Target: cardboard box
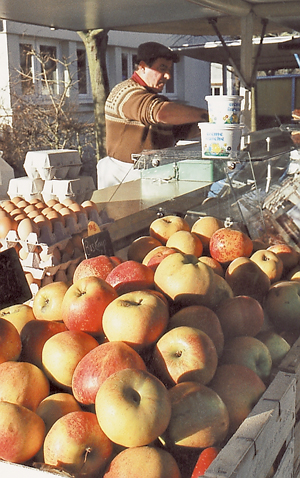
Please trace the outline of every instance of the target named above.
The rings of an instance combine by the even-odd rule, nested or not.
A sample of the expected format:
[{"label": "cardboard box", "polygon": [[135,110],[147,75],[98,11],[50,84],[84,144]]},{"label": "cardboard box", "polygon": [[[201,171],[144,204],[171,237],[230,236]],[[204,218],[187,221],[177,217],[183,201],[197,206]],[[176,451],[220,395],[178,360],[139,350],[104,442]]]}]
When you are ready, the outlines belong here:
[{"label": "cardboard box", "polygon": [[78,151],[74,150],[45,150],[41,151],[29,151],[27,154],[23,165],[27,175],[32,179],[40,178],[44,180],[59,179],[71,178],[72,179],[78,177],[79,175],[82,163]]},{"label": "cardboard box", "polygon": [[24,176],[26,177],[14,178],[9,181],[7,194],[11,199],[17,196],[23,197],[25,200],[29,201],[32,199],[37,198],[42,200],[42,192],[44,185],[44,181],[40,178],[35,178],[35,179]]},{"label": "cardboard box", "polygon": [[73,199],[80,204],[81,203],[86,200],[89,200],[92,196],[93,191],[96,189],[94,183],[93,178],[89,176],[82,176],[76,179],[61,179],[45,180],[44,185],[42,192],[42,196],[45,203],[51,199],[55,199],[61,202],[65,199],[69,198]]}]

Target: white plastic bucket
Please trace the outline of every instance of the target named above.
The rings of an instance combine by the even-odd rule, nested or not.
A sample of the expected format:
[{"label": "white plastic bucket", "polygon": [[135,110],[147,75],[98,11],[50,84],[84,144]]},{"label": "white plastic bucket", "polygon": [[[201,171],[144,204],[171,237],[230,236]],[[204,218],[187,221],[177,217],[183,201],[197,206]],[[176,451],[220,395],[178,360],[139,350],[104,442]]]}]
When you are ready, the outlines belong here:
[{"label": "white plastic bucket", "polygon": [[201,138],[202,158],[235,158],[239,148],[242,132],[243,124],[229,125],[224,125],[209,123],[199,123],[199,127],[201,130]]},{"label": "white plastic bucket", "polygon": [[235,95],[231,96],[223,95],[224,96],[217,95],[213,96],[206,96],[205,98],[208,104],[208,108],[209,122],[219,124],[239,124],[240,120],[241,112],[241,102],[244,97]]}]

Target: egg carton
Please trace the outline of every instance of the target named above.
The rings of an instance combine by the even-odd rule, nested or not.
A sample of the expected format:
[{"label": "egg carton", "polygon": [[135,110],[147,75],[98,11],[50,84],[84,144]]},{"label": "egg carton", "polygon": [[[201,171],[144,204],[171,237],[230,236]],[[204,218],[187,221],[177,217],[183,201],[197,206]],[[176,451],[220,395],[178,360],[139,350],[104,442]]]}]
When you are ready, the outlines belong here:
[{"label": "egg carton", "polygon": [[56,222],[55,227],[57,231],[59,228],[62,235],[59,238],[59,235],[51,233],[48,228],[43,228],[40,237],[35,233],[31,232],[25,240],[21,240],[18,235],[16,231],[10,230],[7,235],[3,240],[1,237],[0,241],[3,245],[3,248],[6,249],[12,247],[16,247],[18,244],[25,249],[28,253],[36,251],[37,247],[38,247],[47,253],[51,253],[56,246],[61,250],[65,248],[67,244],[71,237],[63,226]]},{"label": "egg carton", "polygon": [[74,179],[60,179],[46,180],[43,187],[42,194],[44,202],[48,202],[50,199],[54,199],[60,201],[58,202],[63,202],[65,199],[70,198],[74,200],[79,204],[87,200],[91,199],[92,195],[96,188],[94,182],[93,178],[90,176],[81,176]]},{"label": "egg carton", "polygon": [[27,152],[23,166],[28,177],[32,179],[40,178],[46,181],[54,179],[64,179],[66,178],[73,179],[78,177],[82,166],[80,156],[77,150],[45,150],[41,151],[31,151]]},{"label": "egg carton", "polygon": [[42,192],[44,185],[44,180],[38,178],[32,179],[26,176],[24,177],[10,179],[7,193],[10,198],[11,199],[15,197],[19,196],[23,198],[28,201],[36,198],[42,200]]},{"label": "egg carton", "polygon": [[52,263],[51,266],[51,260],[49,260],[48,265],[44,265],[43,267],[36,267],[41,265],[41,264],[36,257],[29,256],[25,261],[21,261],[22,269],[23,267],[24,272],[30,272],[34,279],[42,280],[46,277],[52,277],[54,281],[56,276],[60,270],[66,274],[66,273],[69,268],[72,264],[75,268],[82,259],[82,257],[78,257],[74,259],[71,259],[64,263],[56,264]]}]

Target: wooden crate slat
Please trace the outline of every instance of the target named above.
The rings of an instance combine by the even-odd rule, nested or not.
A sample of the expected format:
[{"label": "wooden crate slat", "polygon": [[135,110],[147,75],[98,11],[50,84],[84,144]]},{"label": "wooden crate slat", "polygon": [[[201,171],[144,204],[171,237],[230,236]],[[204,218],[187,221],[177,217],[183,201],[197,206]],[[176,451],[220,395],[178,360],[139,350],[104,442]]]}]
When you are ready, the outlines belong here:
[{"label": "wooden crate slat", "polygon": [[282,457],[279,464],[277,469],[273,478],[294,478],[294,465],[293,461],[294,457],[294,437],[292,437],[288,443],[285,452]]},{"label": "wooden crate slat", "polygon": [[295,411],[296,381],[294,375],[282,372],[278,372],[275,378],[249,415],[219,454],[208,469],[204,476],[208,478],[264,478],[268,473],[275,459],[286,440],[292,431],[295,421]]}]

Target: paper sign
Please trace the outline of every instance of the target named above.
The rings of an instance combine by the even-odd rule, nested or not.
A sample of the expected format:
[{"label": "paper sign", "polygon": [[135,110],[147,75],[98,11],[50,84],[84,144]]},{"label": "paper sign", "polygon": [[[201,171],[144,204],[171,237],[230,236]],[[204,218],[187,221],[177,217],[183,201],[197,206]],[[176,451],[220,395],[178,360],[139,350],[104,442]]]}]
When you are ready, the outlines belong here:
[{"label": "paper sign", "polygon": [[93,257],[100,255],[114,256],[114,251],[110,235],[106,229],[100,232],[93,234],[82,239],[83,246],[85,255],[87,259]]}]

